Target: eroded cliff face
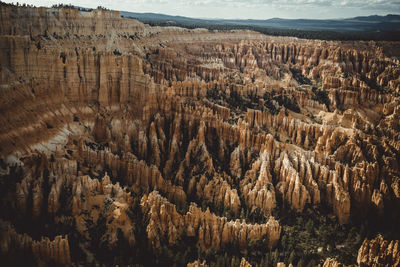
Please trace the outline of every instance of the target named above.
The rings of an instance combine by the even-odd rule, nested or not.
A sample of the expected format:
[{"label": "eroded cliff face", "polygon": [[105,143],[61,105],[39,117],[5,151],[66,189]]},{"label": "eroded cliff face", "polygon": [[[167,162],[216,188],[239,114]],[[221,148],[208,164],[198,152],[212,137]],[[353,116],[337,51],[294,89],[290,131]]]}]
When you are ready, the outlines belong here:
[{"label": "eroded cliff face", "polygon": [[365,239],[363,243],[358,252],[357,263],[361,266],[398,266],[400,263],[400,249],[398,240],[386,241],[380,234],[376,238],[371,240]]},{"label": "eroded cliff face", "polygon": [[327,258],[323,264],[323,266],[321,267],[342,267],[343,265],[336,260],[337,259]]},{"label": "eroded cliff face", "polygon": [[144,195],[141,201],[142,210],[144,214],[148,214],[149,223],[146,229],[149,240],[154,247],[160,248],[162,243],[174,244],[178,238],[183,238],[182,235],[190,237],[195,237],[200,248],[204,250],[211,248],[218,250],[232,244],[239,244],[239,248],[243,250],[247,248],[251,240],[257,240],[264,237],[268,240],[267,244],[267,248],[273,248],[277,243],[280,236],[281,228],[278,222],[271,216],[265,224],[248,224],[242,221],[229,221],[224,217],[220,217],[210,212],[210,210],[203,211],[192,202],[187,213],[182,215],[177,212],[175,205],[168,202],[168,200],[160,196],[157,191],[153,191],[150,195]]},{"label": "eroded cliff face", "polygon": [[47,264],[70,265],[71,263],[70,250],[68,240],[68,236],[56,236],[52,241],[47,237],[42,237],[41,240],[32,240],[32,237],[26,234],[18,234],[11,225],[1,220],[1,228],[2,232],[1,239],[1,249],[2,257],[8,258],[17,257],[22,254],[16,254],[21,253],[29,260],[29,256],[33,255],[35,260],[40,264]]},{"label": "eroded cliff face", "polygon": [[[283,37],[271,37],[248,31],[211,32],[200,29],[191,30],[171,27],[151,27],[131,19],[121,18],[117,12],[98,10],[87,12],[70,9],[30,8],[0,5],[1,84],[0,113],[1,197],[4,213],[1,218],[16,228],[15,237],[5,236],[1,252],[30,250],[40,262],[54,261],[62,264],[106,261],[117,264],[104,256],[124,248],[139,250],[143,237],[153,250],[176,246],[191,239],[202,252],[212,249],[217,251],[235,247],[243,254],[251,244],[260,242],[268,248],[275,248],[280,240],[282,210],[289,208],[298,213],[326,209],[343,226],[355,219],[374,215],[397,222],[400,205],[400,77],[398,59],[386,57],[383,48],[387,43],[368,43],[326,42]],[[69,254],[68,238],[55,236],[72,232],[75,251]],[[44,237],[50,228],[55,241],[29,237],[33,231]],[[24,225],[23,220],[32,220],[37,229]],[[332,260],[326,260],[326,266],[339,266]],[[359,264],[370,261],[359,255]]]},{"label": "eroded cliff face", "polygon": [[208,267],[208,266],[205,261],[202,262],[198,260],[195,261],[187,264],[187,267]]}]

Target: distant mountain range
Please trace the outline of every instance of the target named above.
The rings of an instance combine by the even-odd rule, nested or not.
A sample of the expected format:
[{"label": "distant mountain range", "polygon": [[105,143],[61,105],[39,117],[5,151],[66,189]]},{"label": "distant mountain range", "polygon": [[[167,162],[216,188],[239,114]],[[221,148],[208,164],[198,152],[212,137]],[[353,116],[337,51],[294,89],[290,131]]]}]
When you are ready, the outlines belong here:
[{"label": "distant mountain range", "polygon": [[207,28],[211,25],[222,26],[243,26],[282,29],[288,29],[308,31],[318,30],[319,31],[336,31],[340,32],[359,31],[385,31],[400,32],[400,15],[372,16],[363,16],[345,19],[287,19],[275,18],[264,20],[253,20],[249,19],[245,20],[241,19],[201,19],[179,16],[175,16],[153,13],[139,13],[120,11],[121,15],[124,17],[134,18],[145,23],[160,25],[182,26],[195,27],[203,27]]}]

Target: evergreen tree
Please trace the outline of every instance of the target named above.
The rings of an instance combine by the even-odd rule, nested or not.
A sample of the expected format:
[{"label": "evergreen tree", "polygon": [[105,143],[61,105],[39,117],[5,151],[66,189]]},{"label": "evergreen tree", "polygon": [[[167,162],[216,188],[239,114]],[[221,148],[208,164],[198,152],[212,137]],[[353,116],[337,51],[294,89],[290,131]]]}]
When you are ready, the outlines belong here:
[{"label": "evergreen tree", "polygon": [[296,254],[295,256],[295,252],[296,251],[292,250],[289,256],[288,260],[288,264],[293,264],[295,260]]}]

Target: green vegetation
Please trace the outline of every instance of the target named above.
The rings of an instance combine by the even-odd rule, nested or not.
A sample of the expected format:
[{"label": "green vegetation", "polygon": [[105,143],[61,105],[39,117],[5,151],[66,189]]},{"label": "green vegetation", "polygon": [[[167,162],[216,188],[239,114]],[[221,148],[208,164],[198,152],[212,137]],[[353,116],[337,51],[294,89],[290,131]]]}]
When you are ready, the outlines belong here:
[{"label": "green vegetation", "polygon": [[291,263],[298,266],[310,266],[322,261],[328,257],[336,257],[341,262],[345,264],[354,264],[357,253],[363,239],[356,229],[348,226],[343,226],[337,223],[336,218],[327,214],[322,214],[321,210],[313,211],[309,210],[302,214],[297,214],[290,210],[281,221],[284,224],[278,250],[283,252],[283,258],[286,263]]},{"label": "green vegetation", "polygon": [[224,91],[220,91],[214,88],[207,90],[206,98],[215,103],[220,105],[227,106],[234,112],[239,113],[246,112],[247,108],[258,110],[262,110],[268,112],[272,114],[277,114],[282,107],[298,113],[300,112],[300,108],[298,104],[296,99],[292,96],[288,94],[277,93],[273,92],[265,92],[263,97],[256,95],[248,94],[250,95],[242,95],[233,90],[232,90],[228,96]]},{"label": "green vegetation", "polygon": [[328,110],[329,110],[330,104],[330,100],[328,94],[328,93],[326,90],[314,87],[312,89],[314,94],[312,97],[312,99],[322,104],[325,104]]},{"label": "green vegetation", "polygon": [[277,102],[280,106],[284,106],[284,107],[297,113],[301,112],[300,111],[300,108],[297,102],[296,98],[293,97],[286,94],[283,95],[282,94],[276,95],[271,99]]},{"label": "green vegetation", "polygon": [[[70,9],[74,9],[82,11],[89,12],[93,10],[92,8],[87,8],[76,6],[71,4],[67,4],[59,3],[61,4],[56,4],[52,5],[52,8],[59,8]],[[102,6],[99,6],[95,9],[102,10],[111,10],[107,8]]]},{"label": "green vegetation", "polygon": [[302,74],[301,70],[296,69],[292,68],[289,69],[292,74],[294,79],[300,84],[306,84],[311,85],[312,83],[310,79],[306,77]]},{"label": "green vegetation", "polygon": [[256,95],[250,95],[244,96],[240,94],[233,90],[228,95],[223,91],[217,90],[216,88],[212,88],[207,90],[206,97],[213,102],[224,106],[228,105],[228,107],[234,110],[239,111],[239,113],[244,112],[249,108],[254,109],[260,109],[260,106],[258,104],[260,98]]},{"label": "green vegetation", "polygon": [[268,27],[264,26],[258,26],[234,24],[214,24],[210,21],[198,22],[176,22],[162,21],[142,20],[138,18],[134,18],[152,26],[176,26],[190,29],[201,28],[205,28],[212,32],[216,30],[220,31],[241,30],[250,30],[273,36],[287,36],[308,39],[315,39],[331,41],[331,40],[342,41],[367,41],[371,40],[378,41],[400,41],[400,33],[391,31],[355,31],[311,30],[304,30]]}]

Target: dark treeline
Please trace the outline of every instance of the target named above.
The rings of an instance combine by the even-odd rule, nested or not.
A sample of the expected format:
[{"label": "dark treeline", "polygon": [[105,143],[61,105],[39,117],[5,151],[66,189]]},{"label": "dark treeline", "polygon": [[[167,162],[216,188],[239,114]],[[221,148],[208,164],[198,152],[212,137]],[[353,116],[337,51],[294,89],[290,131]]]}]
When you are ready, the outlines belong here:
[{"label": "dark treeline", "polygon": [[400,41],[400,32],[386,31],[344,31],[322,30],[309,30],[287,29],[267,27],[257,26],[226,24],[213,24],[209,21],[196,23],[189,22],[161,21],[144,20],[136,18],[132,18],[153,26],[176,26],[190,29],[201,28],[205,28],[211,31],[217,30],[219,31],[242,30],[250,30],[273,36],[285,36],[302,38],[307,39],[317,39],[331,41],[384,41]]},{"label": "dark treeline", "polygon": [[[58,4],[52,5],[52,8],[59,8],[72,9],[76,9],[82,11],[86,11],[91,12],[89,11],[95,10],[91,8],[87,8],[71,5],[73,4],[63,4],[62,3]],[[101,10],[110,10],[105,7],[101,6],[99,6],[95,9]]]},{"label": "dark treeline", "polygon": [[28,4],[16,2],[14,5],[14,2],[10,3],[7,3],[0,1],[0,6],[9,6],[24,7],[36,7],[36,6]]},{"label": "dark treeline", "polygon": [[[73,9],[89,12],[95,10],[91,8],[89,8],[81,7],[70,4],[65,4],[61,3],[59,4],[55,4],[50,7],[52,8],[56,8]],[[0,5],[5,6],[24,7],[36,7],[35,5],[31,5],[23,3],[15,2],[17,3],[11,2],[13,3],[7,3],[0,1]],[[95,9],[102,10],[111,10],[107,8],[102,6],[99,6]]]}]

